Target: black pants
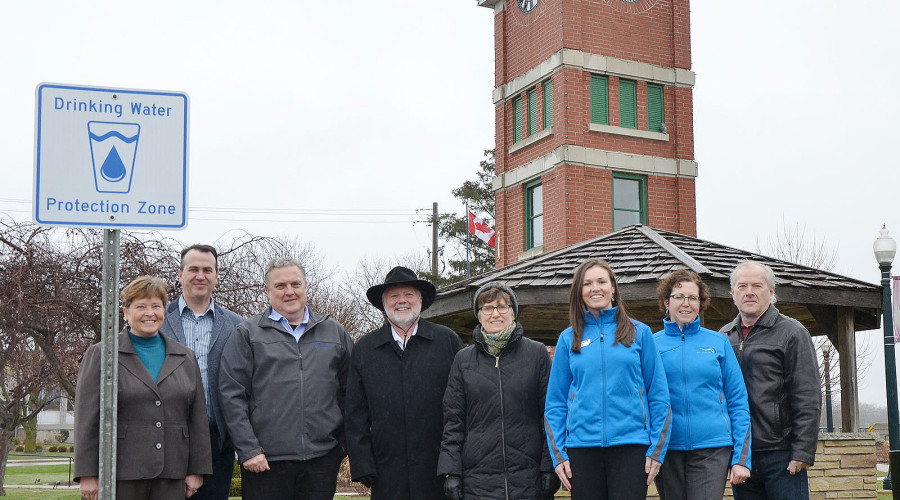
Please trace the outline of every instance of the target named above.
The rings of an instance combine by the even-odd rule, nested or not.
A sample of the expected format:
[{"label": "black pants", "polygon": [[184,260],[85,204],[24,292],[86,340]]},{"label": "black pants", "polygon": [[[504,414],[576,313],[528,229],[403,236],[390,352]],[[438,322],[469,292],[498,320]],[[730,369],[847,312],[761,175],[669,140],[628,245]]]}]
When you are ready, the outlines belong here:
[{"label": "black pants", "polygon": [[668,450],[663,464],[655,481],[661,500],[722,500],[724,493],[728,471],[732,457],[733,447],[719,447],[686,451]]},{"label": "black pants", "polygon": [[260,473],[254,473],[241,468],[243,500],[332,500],[336,489],[337,474],[343,457],[343,450],[339,446],[323,456],[303,461],[268,461],[270,470]]},{"label": "black pants", "polygon": [[201,488],[192,496],[192,500],[227,500],[230,495],[231,481],[234,469],[235,451],[228,442],[220,450],[219,443],[220,436],[215,424],[210,424],[211,454],[212,458],[213,474],[205,477]]},{"label": "black pants", "polygon": [[623,446],[580,448],[567,448],[572,474],[572,500],[645,500],[647,493],[647,475],[645,471],[645,458],[647,445],[624,445]]}]

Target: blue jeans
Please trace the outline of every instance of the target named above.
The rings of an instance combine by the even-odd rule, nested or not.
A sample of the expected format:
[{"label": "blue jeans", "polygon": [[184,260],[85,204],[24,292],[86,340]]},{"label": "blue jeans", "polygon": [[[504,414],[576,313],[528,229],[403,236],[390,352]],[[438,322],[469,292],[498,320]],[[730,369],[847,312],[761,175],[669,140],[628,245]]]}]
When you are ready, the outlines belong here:
[{"label": "blue jeans", "polygon": [[793,476],[786,470],[791,459],[789,450],[776,450],[774,451],[752,451],[752,463],[753,467],[751,475],[747,481],[739,485],[731,485],[735,500],[809,500],[809,494],[807,470],[802,470]]}]

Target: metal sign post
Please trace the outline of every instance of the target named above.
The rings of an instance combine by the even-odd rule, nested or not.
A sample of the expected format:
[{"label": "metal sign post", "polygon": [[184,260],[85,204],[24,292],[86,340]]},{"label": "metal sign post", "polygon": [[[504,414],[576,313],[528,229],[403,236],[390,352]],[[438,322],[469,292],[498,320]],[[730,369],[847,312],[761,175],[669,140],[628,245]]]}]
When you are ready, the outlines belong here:
[{"label": "metal sign post", "polygon": [[117,420],[118,342],[118,306],[120,239],[120,231],[106,229],[104,235],[102,262],[101,355],[101,371],[99,453],[99,500],[114,500],[116,496],[116,454]]},{"label": "metal sign post", "polygon": [[120,229],[182,229],[187,225],[188,187],[189,98],[184,92],[157,91],[44,83],[36,87],[35,133],[34,220],[40,225],[103,228],[102,275],[99,460],[99,500],[113,500],[116,496],[116,466],[117,420]]}]

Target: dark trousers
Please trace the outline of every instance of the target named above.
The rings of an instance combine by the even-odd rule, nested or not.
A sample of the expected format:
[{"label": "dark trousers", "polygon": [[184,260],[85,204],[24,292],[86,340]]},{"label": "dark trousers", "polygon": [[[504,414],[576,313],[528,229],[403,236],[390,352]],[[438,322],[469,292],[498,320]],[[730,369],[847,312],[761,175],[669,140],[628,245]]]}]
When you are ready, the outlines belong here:
[{"label": "dark trousers", "polygon": [[241,468],[243,500],[332,500],[336,490],[337,475],[343,456],[343,451],[339,446],[323,456],[303,461],[268,461],[270,470],[260,473],[254,473]]},{"label": "dark trousers", "polygon": [[728,470],[731,462],[733,447],[718,447],[686,451],[668,450],[658,475],[655,481],[661,500],[719,500],[723,499]]},{"label": "dark trousers", "polygon": [[202,487],[192,496],[192,500],[227,500],[229,496],[231,487],[231,479],[234,471],[235,451],[227,441],[220,449],[219,444],[220,435],[215,424],[210,424],[210,431],[211,451],[213,472],[212,476],[205,476]]},{"label": "dark trousers", "polygon": [[791,459],[789,450],[761,451],[754,451],[752,453],[752,470],[751,475],[747,481],[739,485],[731,485],[735,500],[809,500],[809,494],[807,470],[802,470],[793,476],[786,470]]},{"label": "dark trousers", "polygon": [[645,455],[648,447],[644,445],[624,445],[622,446],[582,448],[566,448],[570,460],[572,492],[572,500],[645,500],[647,493],[647,475],[645,471]]}]

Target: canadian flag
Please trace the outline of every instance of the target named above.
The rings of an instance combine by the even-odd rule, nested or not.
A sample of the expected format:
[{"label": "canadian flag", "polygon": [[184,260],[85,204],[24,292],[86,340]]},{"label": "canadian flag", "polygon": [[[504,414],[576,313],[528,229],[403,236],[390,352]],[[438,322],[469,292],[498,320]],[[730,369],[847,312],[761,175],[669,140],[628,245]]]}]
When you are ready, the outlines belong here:
[{"label": "canadian flag", "polygon": [[492,247],[496,248],[495,238],[496,239],[495,231],[486,223],[477,217],[470,211],[468,214],[468,230],[487,243]]}]

